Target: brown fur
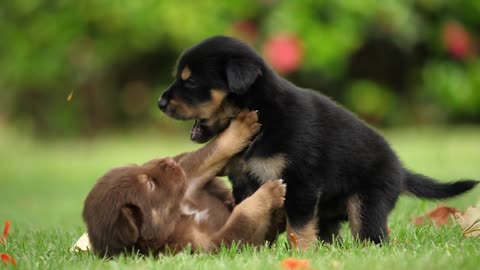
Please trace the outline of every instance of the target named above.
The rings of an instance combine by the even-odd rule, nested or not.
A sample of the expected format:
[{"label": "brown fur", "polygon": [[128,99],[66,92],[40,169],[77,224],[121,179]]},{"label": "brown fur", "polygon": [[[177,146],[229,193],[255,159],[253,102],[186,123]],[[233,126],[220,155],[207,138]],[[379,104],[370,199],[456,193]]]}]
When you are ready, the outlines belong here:
[{"label": "brown fur", "polygon": [[169,251],[178,252],[191,244],[192,250],[214,251],[222,244],[229,245],[235,241],[257,245],[264,241],[272,212],[283,205],[285,193],[285,185],[280,181],[269,181],[249,198],[233,209],[233,195],[221,179],[215,177],[223,168],[231,157],[248,145],[251,137],[259,130],[256,112],[240,114],[223,133],[204,147],[194,152],[179,155],[174,158],[155,159],[140,165],[129,165],[113,169],[100,178],[85,200],[83,215],[94,251],[100,255],[114,256],[124,251],[136,250],[143,254],[150,252],[156,254]]},{"label": "brown fur", "polygon": [[181,79],[184,80],[184,81],[189,79],[191,75],[191,72],[188,66],[185,66],[182,71],[181,74]]},{"label": "brown fur", "polygon": [[[316,238],[318,230],[317,225],[317,218],[315,214],[310,221],[304,226],[297,228],[291,226],[287,219],[287,231],[288,235],[293,234],[296,239],[296,243],[300,250],[305,250],[312,247],[315,247],[316,243]],[[291,238],[289,237],[290,244],[294,244]]]},{"label": "brown fur", "polygon": [[[200,118],[209,119],[215,118],[215,124],[222,124],[222,128],[231,121],[230,120],[238,114],[238,110],[233,113],[229,113],[231,107],[227,104],[224,104],[224,100],[227,95],[225,91],[218,89],[210,89],[210,97],[209,101],[198,105],[199,106],[191,106],[182,101],[182,99],[178,98],[172,98],[169,105],[169,109],[176,112],[179,115],[186,119],[196,118]],[[182,79],[184,75],[182,71]],[[184,70],[189,68],[187,66]]]},{"label": "brown fur", "polygon": [[353,195],[351,195],[347,201],[347,212],[352,234],[354,238],[358,238],[360,233],[361,223],[361,201],[357,193]]}]

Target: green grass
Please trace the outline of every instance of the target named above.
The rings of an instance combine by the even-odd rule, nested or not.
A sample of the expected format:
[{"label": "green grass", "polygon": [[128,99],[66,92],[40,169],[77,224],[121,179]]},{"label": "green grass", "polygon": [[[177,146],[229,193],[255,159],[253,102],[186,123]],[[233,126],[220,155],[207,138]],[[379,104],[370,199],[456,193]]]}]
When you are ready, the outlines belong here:
[{"label": "green grass", "polygon": [[[223,250],[219,254],[213,255],[183,253],[173,257],[150,258],[130,257],[113,260],[104,260],[96,258],[90,254],[71,254],[68,249],[84,231],[81,215],[83,200],[97,178],[111,167],[128,163],[142,162],[156,156],[173,155],[182,151],[194,149],[198,146],[188,142],[188,134],[130,134],[115,136],[107,136],[86,140],[58,140],[46,142],[31,141],[18,132],[0,131],[0,230],[4,219],[9,219],[12,224],[7,246],[0,245],[0,252],[7,252],[16,258],[19,269],[199,269],[280,269],[281,259],[289,257],[309,258],[314,269],[479,269],[480,239],[465,239],[456,225],[440,228],[430,226],[414,227],[408,218],[424,213],[439,203],[403,196],[389,218],[392,241],[384,246],[361,246],[351,240],[347,228],[343,228],[344,242],[323,246],[316,250],[302,254],[286,248],[284,235],[273,248],[251,248]],[[480,178],[480,129],[471,127],[389,130],[384,133],[406,166],[416,171],[444,180],[463,178]],[[470,205],[480,204],[480,187],[473,191],[444,203],[463,209]]]}]

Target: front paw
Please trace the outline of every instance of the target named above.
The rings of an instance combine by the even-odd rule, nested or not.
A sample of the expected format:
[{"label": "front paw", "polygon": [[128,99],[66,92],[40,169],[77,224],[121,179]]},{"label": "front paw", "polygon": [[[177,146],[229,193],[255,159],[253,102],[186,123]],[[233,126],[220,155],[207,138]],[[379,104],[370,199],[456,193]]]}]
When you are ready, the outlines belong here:
[{"label": "front paw", "polygon": [[261,125],[258,121],[258,116],[256,111],[241,111],[238,115],[230,124],[228,128],[219,136],[219,141],[221,148],[226,150],[230,154],[235,154],[247,147],[250,142],[252,137],[260,131]]},{"label": "front paw", "polygon": [[284,204],[286,192],[286,184],[282,181],[284,180],[281,179],[277,180],[269,181],[262,185],[259,189],[260,192],[264,193],[264,195],[268,197],[267,199],[271,204],[272,209],[276,209],[281,208]]},{"label": "front paw", "polygon": [[238,115],[231,123],[228,129],[231,133],[236,135],[237,139],[244,141],[248,141],[260,130],[261,124],[258,123],[258,115],[257,111],[241,111]]}]

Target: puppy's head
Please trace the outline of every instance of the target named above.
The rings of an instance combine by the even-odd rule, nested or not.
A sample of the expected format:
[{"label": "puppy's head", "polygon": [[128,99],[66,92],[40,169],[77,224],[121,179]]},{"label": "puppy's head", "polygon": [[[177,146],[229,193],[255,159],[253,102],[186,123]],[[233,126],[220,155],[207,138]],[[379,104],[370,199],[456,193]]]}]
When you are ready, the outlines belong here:
[{"label": "puppy's head", "polygon": [[239,110],[243,105],[241,97],[247,95],[250,89],[261,77],[265,68],[264,62],[252,48],[237,39],[221,36],[217,36],[208,39],[185,51],[178,61],[176,71],[175,80],[162,95],[158,103],[159,108],[168,115],[174,118],[184,120],[196,120],[192,131],[191,140],[202,143],[207,141],[227,127],[232,119],[238,114]]},{"label": "puppy's head", "polygon": [[126,166],[113,169],[100,178],[88,195],[84,205],[83,216],[94,251],[101,256],[114,256],[124,251],[130,251],[135,250],[147,255],[150,250],[155,251],[164,245],[167,238],[172,232],[180,212],[179,205],[185,191],[186,183],[186,176],[182,169],[170,158],[149,161],[141,166],[135,165]]}]

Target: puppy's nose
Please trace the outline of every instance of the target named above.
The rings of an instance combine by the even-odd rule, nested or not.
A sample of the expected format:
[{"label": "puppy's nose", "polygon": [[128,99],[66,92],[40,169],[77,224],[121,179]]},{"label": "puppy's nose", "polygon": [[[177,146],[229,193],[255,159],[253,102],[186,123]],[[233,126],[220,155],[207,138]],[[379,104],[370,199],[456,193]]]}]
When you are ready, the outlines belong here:
[{"label": "puppy's nose", "polygon": [[168,103],[167,99],[166,99],[162,97],[158,102],[158,108],[159,106],[160,110],[165,111],[168,105]]}]

